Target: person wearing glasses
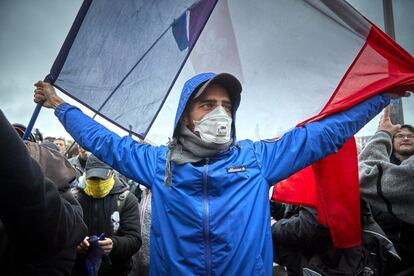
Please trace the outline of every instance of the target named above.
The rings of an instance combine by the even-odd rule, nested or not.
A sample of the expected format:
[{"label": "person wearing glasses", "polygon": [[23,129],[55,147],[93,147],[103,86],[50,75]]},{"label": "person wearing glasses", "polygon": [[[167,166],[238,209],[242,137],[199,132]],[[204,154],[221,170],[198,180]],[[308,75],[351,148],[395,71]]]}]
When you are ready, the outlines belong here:
[{"label": "person wearing glasses", "polygon": [[370,205],[375,219],[383,229],[387,236],[394,244],[401,258],[401,262],[387,264],[388,275],[403,271],[409,271],[414,274],[414,255],[411,253],[414,252],[414,127],[411,125],[396,125],[392,124],[389,116],[389,107],[387,107],[380,121],[377,133],[373,136],[359,155],[359,169],[361,197],[367,201]]}]

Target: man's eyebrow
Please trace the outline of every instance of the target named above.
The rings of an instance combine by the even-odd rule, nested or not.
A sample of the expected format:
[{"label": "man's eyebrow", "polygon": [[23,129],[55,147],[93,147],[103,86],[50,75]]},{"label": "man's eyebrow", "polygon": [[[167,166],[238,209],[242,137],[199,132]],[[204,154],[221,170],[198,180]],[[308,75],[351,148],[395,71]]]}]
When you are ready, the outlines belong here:
[{"label": "man's eyebrow", "polygon": [[[214,99],[210,99],[206,98],[208,99],[200,99],[195,101],[196,104],[203,104],[210,103],[214,104],[218,102],[218,101]],[[223,100],[223,103],[226,104],[230,105],[231,107],[232,103],[232,102],[228,100]]]},{"label": "man's eyebrow", "polygon": [[217,101],[218,100],[210,99],[201,99],[195,102],[198,103],[216,103]]}]

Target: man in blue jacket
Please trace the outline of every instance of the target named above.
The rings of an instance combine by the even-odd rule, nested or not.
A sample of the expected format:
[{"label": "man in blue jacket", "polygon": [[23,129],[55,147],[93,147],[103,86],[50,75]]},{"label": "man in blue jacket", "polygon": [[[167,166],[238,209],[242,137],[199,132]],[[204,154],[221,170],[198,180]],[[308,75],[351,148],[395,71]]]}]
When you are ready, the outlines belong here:
[{"label": "man in blue jacket", "polygon": [[152,190],[152,210],[150,270],[152,275],[272,275],[272,247],[269,206],[269,188],[274,184],[327,155],[337,151],[345,142],[389,103],[389,95],[378,95],[346,111],[333,115],[318,122],[314,122],[295,128],[276,141],[270,142],[235,141],[235,114],[240,102],[241,84],[233,75],[225,74],[204,73],[195,76],[185,83],[180,99],[175,120],[173,140],[169,145],[156,147],[139,143],[127,136],[121,138],[85,115],[77,108],[66,103],[58,97],[50,84],[39,82],[35,84],[35,102],[44,101],[44,107],[55,108],[55,113],[66,129],[80,145],[124,175],[145,185]]}]

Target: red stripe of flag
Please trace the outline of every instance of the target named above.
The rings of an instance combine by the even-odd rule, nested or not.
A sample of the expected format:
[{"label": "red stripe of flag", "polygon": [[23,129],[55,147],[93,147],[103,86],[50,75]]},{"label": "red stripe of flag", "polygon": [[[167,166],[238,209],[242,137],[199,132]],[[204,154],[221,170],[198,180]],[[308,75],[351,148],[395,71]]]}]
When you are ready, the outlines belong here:
[{"label": "red stripe of flag", "polygon": [[[360,209],[360,201],[357,156],[354,139],[350,139],[338,153],[329,156],[282,182],[275,187],[272,199],[282,202],[316,206],[318,213],[318,221],[329,226],[334,245],[339,248],[348,248],[360,244],[361,240]],[[326,105],[320,113],[299,125],[318,120],[329,115],[349,108],[376,94],[389,91],[402,93],[414,87],[414,58],[378,28],[373,25],[364,45]]]}]

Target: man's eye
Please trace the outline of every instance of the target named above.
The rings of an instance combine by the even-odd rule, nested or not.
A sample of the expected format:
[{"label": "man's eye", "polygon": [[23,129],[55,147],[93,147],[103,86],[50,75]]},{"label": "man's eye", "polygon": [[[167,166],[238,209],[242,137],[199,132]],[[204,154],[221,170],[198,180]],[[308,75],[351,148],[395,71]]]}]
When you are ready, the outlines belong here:
[{"label": "man's eye", "polygon": [[213,106],[214,105],[210,103],[209,103],[202,104],[202,107],[205,108],[212,108]]},{"label": "man's eye", "polygon": [[227,111],[231,111],[232,107],[229,105],[224,105],[225,110]]}]

